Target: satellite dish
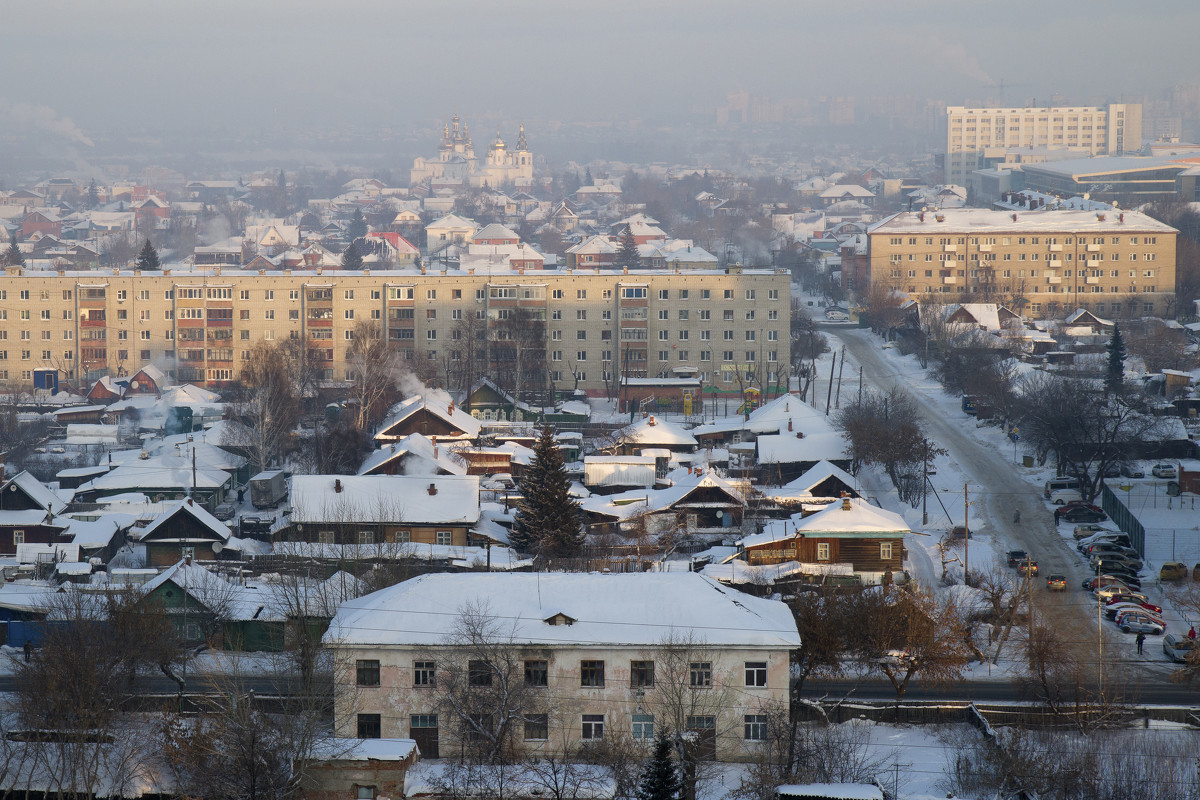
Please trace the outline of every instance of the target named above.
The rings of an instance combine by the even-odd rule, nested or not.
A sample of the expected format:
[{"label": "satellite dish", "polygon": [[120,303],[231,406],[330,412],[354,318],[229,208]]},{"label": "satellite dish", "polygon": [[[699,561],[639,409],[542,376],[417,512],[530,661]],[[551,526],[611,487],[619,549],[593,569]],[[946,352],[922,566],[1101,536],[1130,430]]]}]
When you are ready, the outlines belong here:
[{"label": "satellite dish", "polygon": [[211,547],[214,553],[219,554],[223,549],[223,544],[219,541],[213,543]]}]

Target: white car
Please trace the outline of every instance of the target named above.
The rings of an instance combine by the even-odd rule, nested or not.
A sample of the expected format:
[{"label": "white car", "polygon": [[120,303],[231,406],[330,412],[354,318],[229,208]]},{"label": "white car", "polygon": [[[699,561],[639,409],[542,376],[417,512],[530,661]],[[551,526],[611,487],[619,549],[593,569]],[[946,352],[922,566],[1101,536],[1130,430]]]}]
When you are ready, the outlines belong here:
[{"label": "white car", "polygon": [[1152,474],[1154,478],[1171,479],[1175,479],[1177,476],[1176,468],[1172,464],[1166,463],[1157,463],[1152,468]]},{"label": "white car", "polygon": [[1064,506],[1072,502],[1082,502],[1083,498],[1081,493],[1077,490],[1071,489],[1061,489],[1053,492],[1050,497],[1051,505]]}]

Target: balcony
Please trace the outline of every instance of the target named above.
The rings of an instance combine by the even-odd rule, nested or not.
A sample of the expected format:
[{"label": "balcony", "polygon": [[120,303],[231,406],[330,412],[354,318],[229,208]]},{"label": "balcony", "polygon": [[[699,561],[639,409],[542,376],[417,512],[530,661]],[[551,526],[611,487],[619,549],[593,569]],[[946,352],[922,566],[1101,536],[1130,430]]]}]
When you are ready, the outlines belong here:
[{"label": "balcony", "polygon": [[1086,283],[1092,285],[1099,284],[1100,278],[1096,276],[1087,276],[1085,279]]},{"label": "balcony", "polygon": [[1062,252],[1063,246],[1059,244],[1049,244],[1049,252]]},{"label": "balcony", "polygon": [[1062,263],[1061,259],[1050,259],[1048,263],[1051,268],[1062,268]]},{"label": "balcony", "polygon": [[958,283],[958,278],[954,276],[943,276],[943,283],[947,285],[952,285]]},{"label": "balcony", "polygon": [[993,248],[993,245],[987,244],[983,244],[978,247],[979,252],[988,253],[992,252]]},{"label": "balcony", "polygon": [[1096,253],[1100,251],[1100,245],[1094,244],[1087,244],[1086,247],[1086,252],[1091,253]]},{"label": "balcony", "polygon": [[1047,284],[1061,284],[1063,279],[1059,276],[1047,276]]},{"label": "balcony", "polygon": [[948,244],[943,246],[943,252],[948,253],[958,253],[958,245]]}]

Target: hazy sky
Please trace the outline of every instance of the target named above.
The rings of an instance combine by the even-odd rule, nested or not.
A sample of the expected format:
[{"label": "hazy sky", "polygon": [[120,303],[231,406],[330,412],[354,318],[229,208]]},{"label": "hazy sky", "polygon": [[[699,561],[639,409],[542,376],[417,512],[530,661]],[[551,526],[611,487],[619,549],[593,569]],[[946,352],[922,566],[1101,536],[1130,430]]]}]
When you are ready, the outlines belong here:
[{"label": "hazy sky", "polygon": [[[929,0],[849,0],[764,2],[468,0],[433,2],[350,0],[323,3],[270,0],[175,2],[7,0],[0,9],[0,122],[18,128],[35,128],[78,141],[121,128],[154,132],[304,125],[322,128],[426,125],[456,110],[473,119],[498,111],[509,119],[606,120],[635,117],[660,119],[717,101],[732,90],[785,97],[912,94],[957,102],[986,95],[985,84],[1005,80],[1010,101],[1061,93],[1075,101],[1095,100],[1114,94],[1158,94],[1175,83],[1200,81],[1194,37],[1200,26],[1200,4],[1194,0],[1151,2],[1016,0],[981,2]],[[479,130],[477,142],[493,132]]]}]

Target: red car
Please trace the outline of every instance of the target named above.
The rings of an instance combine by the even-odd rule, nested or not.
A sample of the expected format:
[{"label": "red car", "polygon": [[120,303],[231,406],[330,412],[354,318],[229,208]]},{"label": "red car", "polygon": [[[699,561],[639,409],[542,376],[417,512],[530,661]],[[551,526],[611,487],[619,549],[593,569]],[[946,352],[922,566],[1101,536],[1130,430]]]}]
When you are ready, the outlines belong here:
[{"label": "red car", "polygon": [[1105,605],[1109,606],[1121,603],[1134,603],[1149,611],[1158,614],[1162,614],[1162,607],[1152,603],[1138,595],[1128,594],[1114,594],[1105,601]]}]

